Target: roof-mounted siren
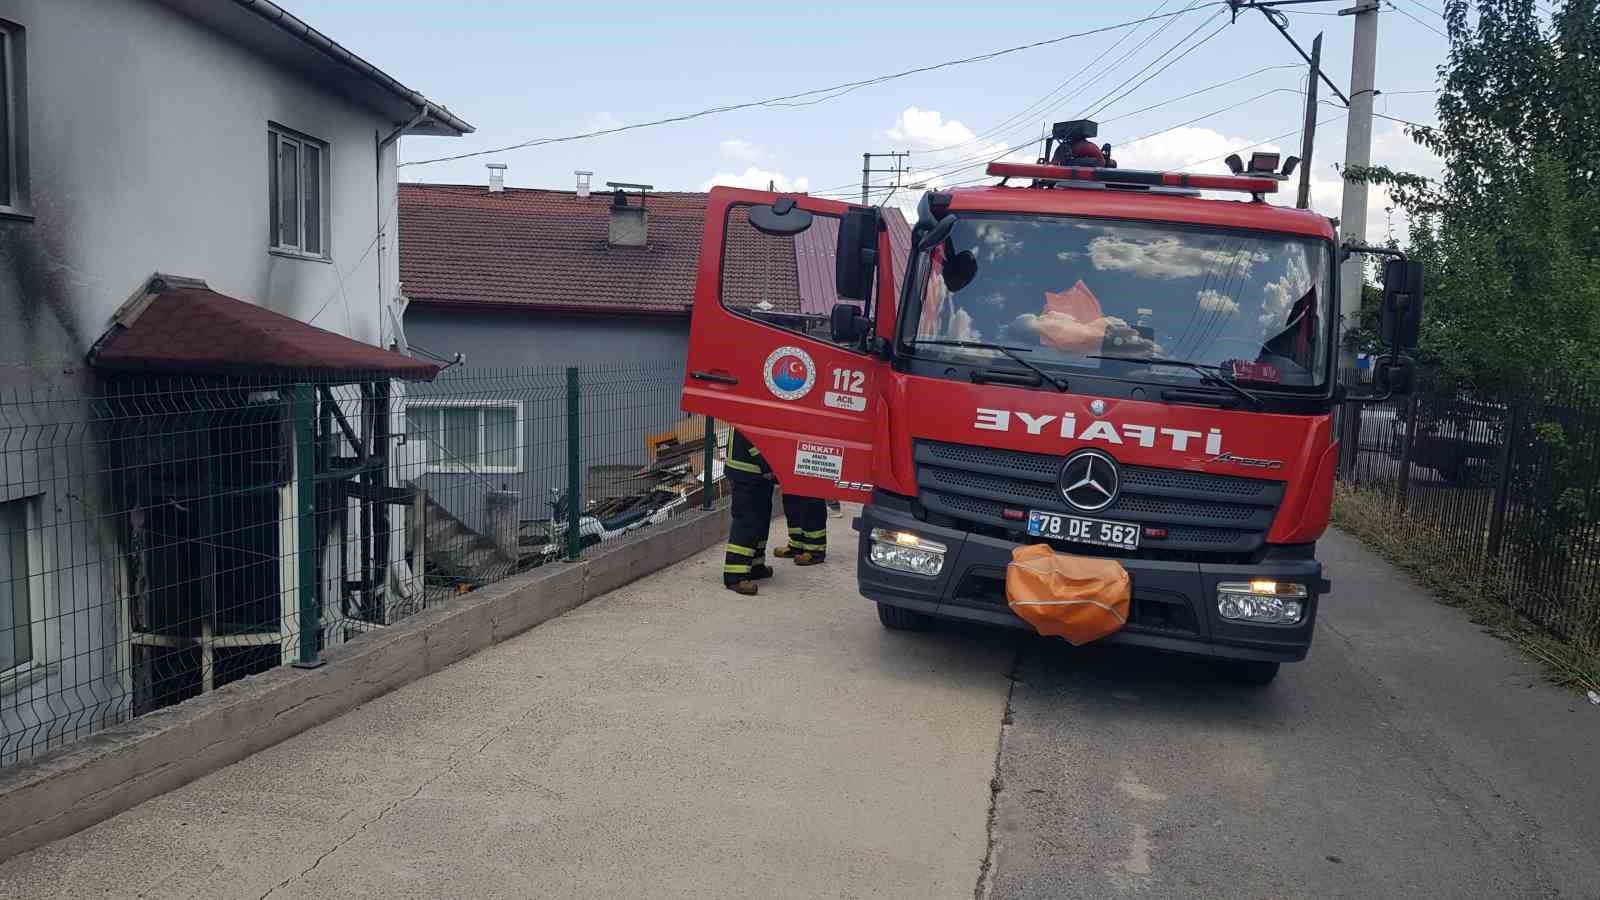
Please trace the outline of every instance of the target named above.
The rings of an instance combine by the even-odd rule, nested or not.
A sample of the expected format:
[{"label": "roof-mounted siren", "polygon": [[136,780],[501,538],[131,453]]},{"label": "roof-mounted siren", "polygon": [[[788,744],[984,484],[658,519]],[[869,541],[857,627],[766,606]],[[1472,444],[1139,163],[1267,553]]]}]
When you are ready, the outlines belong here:
[{"label": "roof-mounted siren", "polygon": [[[1063,166],[1090,166],[1098,168],[1116,168],[1118,164],[1111,158],[1111,144],[1095,145],[1091,139],[1098,136],[1098,124],[1092,120],[1083,119],[1054,123],[1050,137],[1045,141],[1045,152],[1040,159],[1039,163]],[[1056,146],[1052,154],[1052,142]]]},{"label": "roof-mounted siren", "polygon": [[1224,160],[1230,171],[1235,175],[1248,174],[1252,176],[1267,177],[1284,180],[1290,177],[1300,162],[1300,157],[1291,156],[1283,162],[1280,170],[1280,154],[1275,152],[1258,152],[1252,153],[1247,167],[1238,154],[1231,154]]}]

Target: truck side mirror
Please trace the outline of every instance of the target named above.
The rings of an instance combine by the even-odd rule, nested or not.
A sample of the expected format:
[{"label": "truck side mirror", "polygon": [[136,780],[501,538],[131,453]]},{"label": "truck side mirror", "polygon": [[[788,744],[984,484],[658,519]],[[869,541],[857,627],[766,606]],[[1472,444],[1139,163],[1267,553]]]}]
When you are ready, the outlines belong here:
[{"label": "truck side mirror", "polygon": [[1384,342],[1396,352],[1412,349],[1418,346],[1423,302],[1423,265],[1417,261],[1397,258],[1386,261],[1383,272],[1383,299],[1381,331]]},{"label": "truck side mirror", "polygon": [[870,332],[871,320],[861,313],[861,307],[853,303],[840,302],[833,305],[830,315],[830,335],[833,342],[842,346],[857,346]]},{"label": "truck side mirror", "polygon": [[881,227],[880,211],[873,207],[851,207],[840,221],[836,254],[836,293],[842,298],[868,302],[878,262],[878,234]]},{"label": "truck side mirror", "polygon": [[1382,394],[1407,395],[1412,392],[1415,380],[1415,372],[1412,360],[1404,357],[1384,357],[1377,362],[1374,374],[1374,387]]}]

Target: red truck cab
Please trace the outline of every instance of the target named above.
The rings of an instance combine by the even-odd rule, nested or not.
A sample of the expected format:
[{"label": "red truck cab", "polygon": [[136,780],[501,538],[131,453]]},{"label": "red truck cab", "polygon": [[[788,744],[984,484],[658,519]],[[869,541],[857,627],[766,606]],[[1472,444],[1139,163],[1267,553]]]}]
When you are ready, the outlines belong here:
[{"label": "red truck cab", "polygon": [[[683,397],[683,408],[733,422],[770,461],[786,492],[860,502],[858,583],[890,629],[918,629],[940,617],[1027,628],[1006,603],[1005,577],[1014,547],[1045,542],[1062,552],[1116,558],[1131,576],[1132,600],[1128,624],[1106,641],[1220,659],[1248,680],[1269,681],[1281,663],[1303,659],[1311,643],[1319,600],[1329,588],[1315,548],[1329,521],[1337,452],[1334,427],[1340,249],[1328,218],[1263,202],[1278,180],[1273,175],[1201,176],[1096,168],[995,164],[999,185],[926,194],[913,227],[891,214],[814,197],[720,188],[709,195]],[[1239,192],[1240,199],[1209,199],[1202,187]]]}]

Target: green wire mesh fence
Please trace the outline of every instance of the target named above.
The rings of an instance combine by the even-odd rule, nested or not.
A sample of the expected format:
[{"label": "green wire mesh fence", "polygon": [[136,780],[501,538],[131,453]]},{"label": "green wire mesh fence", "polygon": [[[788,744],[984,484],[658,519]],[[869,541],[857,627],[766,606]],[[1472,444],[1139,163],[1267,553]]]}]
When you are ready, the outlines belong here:
[{"label": "green wire mesh fence", "polygon": [[430,383],[403,383],[361,373],[321,373],[296,379],[107,377],[0,389],[0,766],[13,764],[106,727],[282,665],[316,665],[324,651],[510,575],[571,559],[709,502],[720,490],[721,464],[713,450],[728,432],[680,410],[681,362],[493,371],[449,370]]}]

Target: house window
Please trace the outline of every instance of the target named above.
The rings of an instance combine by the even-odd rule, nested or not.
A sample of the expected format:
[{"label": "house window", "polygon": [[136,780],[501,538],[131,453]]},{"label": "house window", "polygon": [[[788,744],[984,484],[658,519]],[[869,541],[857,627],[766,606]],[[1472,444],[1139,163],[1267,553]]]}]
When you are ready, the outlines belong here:
[{"label": "house window", "polygon": [[269,127],[269,178],[270,246],[275,251],[321,258],[328,258],[327,226],[329,222],[328,203],[328,144],[276,126]]},{"label": "house window", "polygon": [[40,551],[28,500],[15,500],[0,504],[0,677],[38,663],[37,652],[41,648],[43,624]]},{"label": "house window", "polygon": [[27,192],[27,149],[24,28],[0,19],[0,213],[23,214],[28,213]]},{"label": "house window", "polygon": [[523,411],[520,401],[431,401],[424,399],[410,399],[407,404],[408,441],[420,441],[428,470],[435,472],[509,474],[522,472],[521,436],[523,432]]}]

